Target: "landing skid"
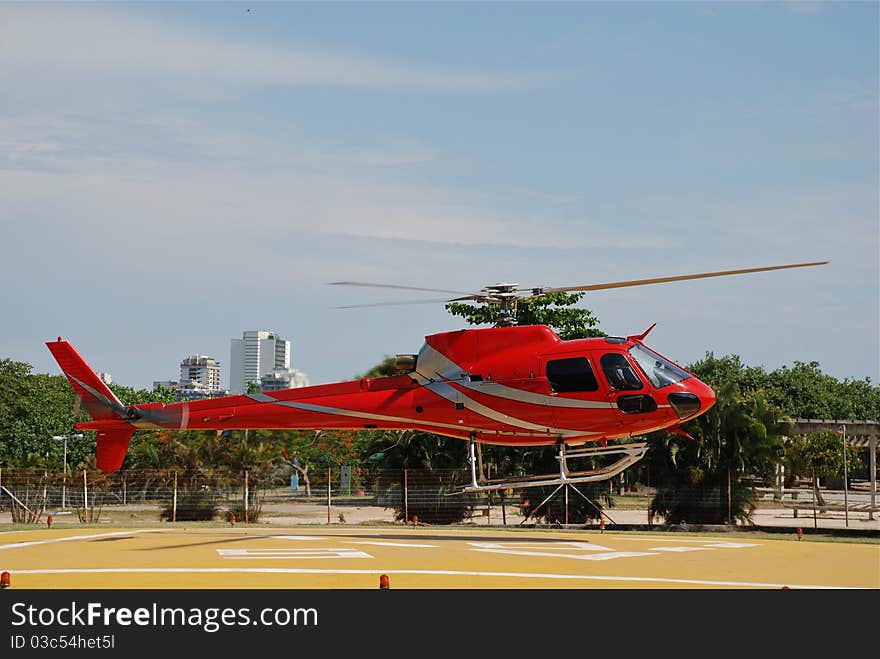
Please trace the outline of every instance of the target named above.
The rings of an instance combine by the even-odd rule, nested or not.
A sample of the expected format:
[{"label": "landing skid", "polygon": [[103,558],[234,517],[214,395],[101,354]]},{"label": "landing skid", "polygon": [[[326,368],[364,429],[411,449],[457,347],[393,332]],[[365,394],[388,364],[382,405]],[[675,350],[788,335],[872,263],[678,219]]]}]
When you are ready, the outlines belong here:
[{"label": "landing skid", "polygon": [[[559,441],[556,458],[560,466],[559,474],[517,477],[502,479],[487,479],[483,477],[481,452],[475,438],[471,436],[469,448],[469,459],[471,471],[471,483],[461,491],[468,493],[545,486],[560,486],[580,483],[604,481],[614,477],[643,458],[647,449],[647,442],[640,442],[626,445],[604,446],[567,450],[563,442]],[[594,457],[619,454],[623,456],[611,465],[595,469],[573,472],[568,469],[567,459],[574,458]]]}]

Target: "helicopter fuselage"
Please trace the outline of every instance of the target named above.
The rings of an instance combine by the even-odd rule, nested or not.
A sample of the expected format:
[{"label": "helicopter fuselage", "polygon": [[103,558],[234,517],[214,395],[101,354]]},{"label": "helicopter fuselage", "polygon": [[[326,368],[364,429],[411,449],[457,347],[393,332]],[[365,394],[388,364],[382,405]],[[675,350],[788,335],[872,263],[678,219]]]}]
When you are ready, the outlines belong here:
[{"label": "helicopter fuselage", "polygon": [[641,343],[644,336],[623,338],[605,337],[564,341],[546,325],[461,330],[429,335],[419,353],[403,361],[409,370],[394,376],[170,404],[155,403],[128,408],[127,419],[111,418],[77,424],[77,429],[111,431],[125,427],[137,429],[393,429],[413,429],[485,443],[510,445],[575,444],[627,437],[663,429],[673,429],[708,410],[716,399],[710,387]]}]

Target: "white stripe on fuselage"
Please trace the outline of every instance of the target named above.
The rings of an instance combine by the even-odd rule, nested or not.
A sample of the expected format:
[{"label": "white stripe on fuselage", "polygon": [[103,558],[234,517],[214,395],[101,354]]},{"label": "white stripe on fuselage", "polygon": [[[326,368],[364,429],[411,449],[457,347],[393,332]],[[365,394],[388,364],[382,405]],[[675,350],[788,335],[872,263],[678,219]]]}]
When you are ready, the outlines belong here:
[{"label": "white stripe on fuselage", "polygon": [[[313,412],[332,415],[408,424],[429,427],[449,429],[471,432],[485,432],[485,429],[469,426],[428,421],[414,418],[384,415],[360,411],[293,401],[283,401],[264,394],[248,394],[247,396],[258,402],[272,404]],[[547,435],[546,428],[542,426],[535,426],[540,430],[544,430],[544,433],[502,433],[506,435],[536,437],[542,437]]]},{"label": "white stripe on fuselage", "polygon": [[[428,362],[429,372],[438,377],[440,381],[419,371],[412,374],[417,382],[433,393],[454,403],[460,403],[470,411],[501,424],[534,432],[517,432],[512,434],[533,437],[549,436],[572,437],[602,434],[579,430],[556,428],[514,417],[475,400],[451,385],[456,384],[470,391],[487,394],[496,398],[546,407],[557,407],[587,409],[607,409],[615,407],[612,403],[555,398],[521,390],[495,383],[472,383],[459,367],[440,352],[427,345],[422,350],[420,357],[422,368]],[[401,423],[408,423],[439,428],[474,431],[485,430],[459,425],[426,421],[409,417],[398,417],[292,401],[282,401],[262,393],[247,395],[258,402],[275,404],[320,413]]]}]

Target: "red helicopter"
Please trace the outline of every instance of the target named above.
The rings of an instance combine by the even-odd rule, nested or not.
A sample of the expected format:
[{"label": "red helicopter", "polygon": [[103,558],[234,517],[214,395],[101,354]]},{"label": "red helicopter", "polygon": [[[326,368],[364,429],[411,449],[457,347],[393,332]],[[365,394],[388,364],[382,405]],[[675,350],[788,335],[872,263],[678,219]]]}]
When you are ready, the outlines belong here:
[{"label": "red helicopter", "polygon": [[[97,431],[97,466],[108,473],[120,469],[133,434],[140,429],[220,430],[247,429],[412,429],[469,440],[471,479],[465,492],[608,480],[642,458],[648,444],[632,440],[660,429],[685,434],[680,425],[706,412],[716,402],[713,390],[692,374],[646,346],[643,341],[654,325],[640,335],[563,340],[546,325],[516,326],[516,301],[557,292],[590,291],[827,264],[823,261],[589,285],[549,288],[517,288],[517,284],[498,284],[445,301],[472,301],[501,306],[502,320],[493,328],[460,330],[429,335],[418,354],[397,355],[395,376],[169,404],[157,403],[129,406],[120,401],[67,341],[60,339],[46,344],[93,420],[76,424],[76,429]],[[500,480],[485,479],[479,447],[482,443],[506,445],[556,445],[559,473]],[[568,469],[569,458],[591,458],[604,455],[620,455],[612,465],[578,471]],[[336,285],[365,286],[449,293],[454,291],[357,282],[332,282]]]}]

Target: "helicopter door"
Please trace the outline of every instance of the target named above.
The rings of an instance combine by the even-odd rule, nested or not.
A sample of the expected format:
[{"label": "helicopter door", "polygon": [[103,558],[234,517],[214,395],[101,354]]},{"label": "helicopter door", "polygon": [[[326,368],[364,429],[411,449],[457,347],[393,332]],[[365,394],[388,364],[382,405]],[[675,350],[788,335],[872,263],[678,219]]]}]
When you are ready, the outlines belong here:
[{"label": "helicopter door", "polygon": [[608,396],[597,377],[598,365],[591,355],[582,352],[578,353],[545,355],[541,358],[540,367],[547,380],[550,391],[550,409],[559,428],[592,432],[605,432],[610,425],[618,424],[616,406],[609,403]]},{"label": "helicopter door", "polygon": [[619,414],[624,415],[622,422],[626,425],[628,420],[627,416],[653,412],[658,409],[656,401],[636,371],[623,354],[615,352],[610,352],[602,355],[599,360],[604,378],[608,386],[608,400],[616,404]]}]

